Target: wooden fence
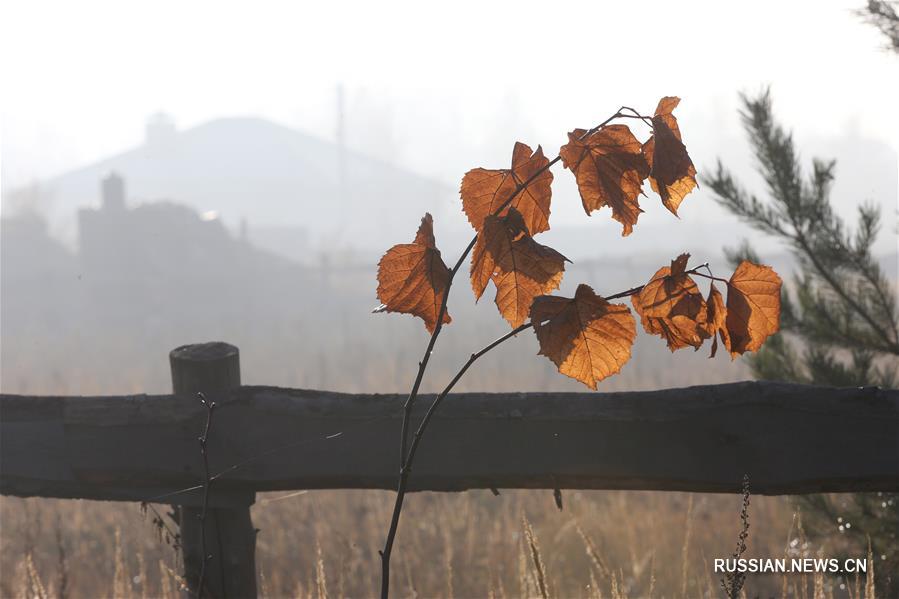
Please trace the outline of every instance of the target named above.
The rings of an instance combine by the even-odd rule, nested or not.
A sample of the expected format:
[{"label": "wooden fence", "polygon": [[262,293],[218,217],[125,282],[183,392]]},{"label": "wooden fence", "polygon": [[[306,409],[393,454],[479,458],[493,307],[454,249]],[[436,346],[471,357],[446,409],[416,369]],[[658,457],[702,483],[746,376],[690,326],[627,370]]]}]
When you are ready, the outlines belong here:
[{"label": "wooden fence", "polygon": [[[197,581],[202,558],[200,521],[203,473],[198,441],[207,414],[195,395],[201,391],[217,404],[207,450],[212,481],[206,529],[208,546],[220,548],[208,561],[206,577],[212,596],[255,596],[255,533],[249,513],[256,492],[273,490],[359,488],[390,489],[396,485],[401,407],[406,396],[387,394],[344,394],[321,391],[241,386],[238,349],[222,342],[179,347],[170,353],[174,394],[91,397],[32,397],[0,394],[0,492],[10,495],[152,502],[179,505],[179,522],[186,581]],[[410,490],[457,491],[476,488],[625,489],[740,492],[743,475],[749,474],[753,494],[783,494],[853,491],[899,491],[899,391],[876,388],[829,388],[765,382],[744,382],[645,392],[599,393],[459,393],[449,398],[436,415],[417,459]],[[433,396],[422,395],[413,414],[420,418]]]}]

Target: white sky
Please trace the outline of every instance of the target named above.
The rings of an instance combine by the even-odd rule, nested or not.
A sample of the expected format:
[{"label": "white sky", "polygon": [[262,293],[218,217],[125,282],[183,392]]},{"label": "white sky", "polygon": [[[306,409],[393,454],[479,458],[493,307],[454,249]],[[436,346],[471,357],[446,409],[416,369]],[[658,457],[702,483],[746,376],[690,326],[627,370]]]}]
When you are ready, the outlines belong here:
[{"label": "white sky", "polygon": [[2,172],[5,188],[55,174],[141,143],[146,116],[161,109],[171,113],[181,129],[220,116],[259,115],[331,139],[335,133],[335,85],[342,81],[347,91],[349,137],[354,146],[455,185],[465,170],[474,166],[505,166],[514,136],[554,153],[570,128],[594,124],[625,103],[650,113],[661,95],[679,95],[684,99],[678,112],[687,143],[698,166],[714,162],[717,140],[742,137],[736,112],[738,92],[772,84],[778,116],[795,130],[799,140],[840,135],[848,131],[898,147],[899,56],[884,51],[881,35],[852,13],[865,0],[728,2],[720,0],[637,2],[435,2],[327,2],[47,2],[26,0],[4,2],[0,22]]}]

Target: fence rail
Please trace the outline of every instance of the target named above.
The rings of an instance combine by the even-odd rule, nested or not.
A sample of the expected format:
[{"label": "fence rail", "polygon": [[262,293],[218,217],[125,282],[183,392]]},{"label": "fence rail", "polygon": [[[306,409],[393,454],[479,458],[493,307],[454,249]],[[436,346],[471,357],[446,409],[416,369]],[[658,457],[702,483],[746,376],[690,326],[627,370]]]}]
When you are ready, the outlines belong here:
[{"label": "fence rail", "polygon": [[[452,491],[480,488],[548,488],[679,490],[703,492],[740,492],[743,474],[749,474],[754,494],[789,494],[849,491],[899,491],[899,391],[874,388],[826,388],[761,381],[654,391],[618,393],[455,393],[435,416],[411,477],[411,490]],[[221,513],[211,534],[227,539],[211,570],[234,572],[221,578],[228,596],[255,595],[252,546],[256,543],[248,508],[258,491],[298,489],[351,488],[393,489],[396,481],[400,408],[405,396],[240,386],[237,349],[224,343],[181,347],[171,353],[174,394],[91,397],[31,397],[0,394],[0,493],[11,495],[156,502],[182,505],[181,523],[187,581],[195,580],[199,560],[197,512],[201,497],[202,468],[197,442],[206,414],[194,394],[201,390],[218,405],[208,447],[211,472],[216,475],[209,505]],[[415,413],[419,418],[432,396],[421,396]]]},{"label": "fence rail", "polygon": [[[630,393],[474,393],[454,395],[436,416],[410,482],[413,490],[454,491],[476,488],[640,489],[738,492],[744,472],[750,474],[754,493],[791,494],[830,491],[899,490],[899,392],[872,388],[832,389],[773,383],[749,382]],[[193,504],[200,493],[176,491],[196,485],[202,476],[196,441],[206,413],[193,396],[30,397],[2,395],[0,401],[0,489],[4,494],[139,501],[163,495],[166,503]],[[399,412],[404,396],[347,394],[265,387],[241,387],[226,394],[210,394],[218,404],[209,445],[210,472],[223,474],[214,482],[220,503],[261,491],[334,488],[394,488],[396,479]],[[423,408],[431,398],[423,395],[417,407]]]}]

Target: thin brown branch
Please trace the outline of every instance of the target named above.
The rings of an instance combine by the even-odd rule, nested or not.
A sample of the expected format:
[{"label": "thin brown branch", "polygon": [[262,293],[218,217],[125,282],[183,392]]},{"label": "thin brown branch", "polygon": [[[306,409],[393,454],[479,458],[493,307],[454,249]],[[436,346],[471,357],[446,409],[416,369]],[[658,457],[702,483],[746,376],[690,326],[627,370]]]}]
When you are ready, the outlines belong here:
[{"label": "thin brown branch", "polygon": [[730,282],[726,279],[714,276],[710,274],[705,274],[697,272],[693,272],[694,275],[711,280],[720,282],[726,285]]},{"label": "thin brown branch", "polygon": [[198,437],[203,464],[204,475],[202,509],[200,515],[202,562],[196,589],[196,595],[198,599],[202,597],[205,584],[206,565],[210,558],[207,548],[206,527],[206,521],[208,510],[210,488],[212,481],[210,477],[209,470],[207,444],[212,422],[214,409],[216,404],[207,400],[204,394],[200,392],[197,396],[206,409],[206,421],[202,436]]},{"label": "thin brown branch", "polygon": [[639,119],[651,127],[653,126],[651,117],[644,116],[635,109],[627,106],[623,106],[618,110],[621,111],[626,110],[632,113],[632,115],[621,115],[622,117],[627,118],[632,118]]},{"label": "thin brown branch", "polygon": [[[400,458],[401,468],[405,460],[408,435],[409,417],[413,405],[416,398],[434,346],[442,330],[444,316],[446,312],[449,294],[455,276],[478,240],[476,233],[451,270],[438,314],[436,326],[430,338],[424,355],[419,364],[419,368],[410,393],[404,405],[404,415],[401,438],[401,453]],[[562,159],[559,154],[545,165],[537,170],[524,181],[518,184],[507,199],[494,211],[492,215],[498,215],[525,189],[535,180]],[[634,113],[635,118],[647,119],[632,108],[622,106],[611,116],[585,133],[578,138],[582,140],[588,137],[617,118],[622,118],[631,116],[622,114],[622,110],[628,110]]]},{"label": "thin brown branch", "polygon": [[[643,290],[648,284],[658,280],[660,280],[655,278],[646,283],[612,295],[606,296],[603,299],[607,301],[614,299],[618,299],[636,294]],[[684,274],[694,274],[698,276],[706,276],[697,272],[701,269],[708,268],[708,263],[704,263],[693,268],[685,271]]]},{"label": "thin brown branch", "polygon": [[[382,563],[382,577],[381,598],[387,599],[389,591],[389,560],[395,538],[407,488],[408,480],[418,448],[430,421],[443,400],[451,391],[472,365],[481,357],[506,341],[514,337],[519,333],[533,327],[533,322],[527,322],[517,327],[471,355],[442,391],[433,400],[414,435],[406,456],[402,463],[397,488],[397,493],[390,526],[384,550],[380,552]],[[605,297],[607,301],[639,293],[648,283]],[[695,275],[700,268],[709,268],[706,263],[684,272]],[[456,272],[467,254],[467,250],[455,267],[452,274]],[[404,413],[403,430],[407,430],[408,422]],[[474,244],[475,238],[469,246]]]},{"label": "thin brown branch", "polygon": [[[436,324],[419,365],[414,382],[403,408],[403,418],[401,427],[400,468],[399,478],[401,482],[406,469],[408,436],[412,410],[437,339],[442,331],[444,316],[446,312],[449,295],[454,278],[477,241],[476,233],[450,272],[438,314]],[[391,522],[384,548],[380,552],[382,564],[382,576],[381,597],[387,599],[389,592],[389,563],[400,515],[402,502],[398,501],[391,518]],[[558,155],[536,171],[527,179],[516,186],[508,198],[494,211],[494,215],[499,214],[533,181],[562,159]],[[630,110],[639,116],[635,110],[622,107],[611,116],[598,125],[585,132],[579,139],[585,139],[617,118],[623,117],[622,110]],[[401,488],[398,482],[398,494]]]}]

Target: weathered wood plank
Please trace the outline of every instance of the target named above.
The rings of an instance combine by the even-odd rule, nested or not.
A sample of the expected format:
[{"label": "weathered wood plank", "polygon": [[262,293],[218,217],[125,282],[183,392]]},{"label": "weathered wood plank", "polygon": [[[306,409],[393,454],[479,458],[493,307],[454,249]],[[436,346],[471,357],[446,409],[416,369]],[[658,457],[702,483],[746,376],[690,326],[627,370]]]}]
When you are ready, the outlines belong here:
[{"label": "weathered wood plank", "polygon": [[[257,597],[255,562],[256,530],[252,523],[249,503],[234,508],[214,507],[208,505],[208,497],[214,496],[215,484],[210,482],[205,506],[180,505],[178,518],[184,579],[187,583],[190,597]],[[222,341],[181,346],[171,351],[169,356],[172,378],[173,391],[185,403],[198,403],[197,393],[212,394],[224,394],[240,388],[239,349]],[[207,444],[226,431],[213,430],[210,425],[206,439]],[[212,423],[219,407],[212,404]]]},{"label": "weathered wood plank", "polygon": [[[548,393],[456,394],[444,403],[422,445],[411,483],[413,490],[457,491],[472,488],[554,488],[687,490],[701,492],[739,492],[743,473],[750,474],[754,494],[792,494],[831,491],[899,491],[899,391],[868,388],[839,389],[761,382],[742,383],[629,393]],[[152,500],[196,505],[198,490],[158,497],[197,484],[201,477],[196,439],[204,417],[200,404],[169,396],[38,398],[0,395],[0,490],[3,494],[126,500]],[[401,395],[356,395],[265,387],[242,387],[225,397],[219,397],[209,452],[212,472],[226,471],[215,484],[214,505],[238,505],[255,491],[328,488],[394,488]],[[431,396],[422,396],[415,410],[419,418]]]}]

